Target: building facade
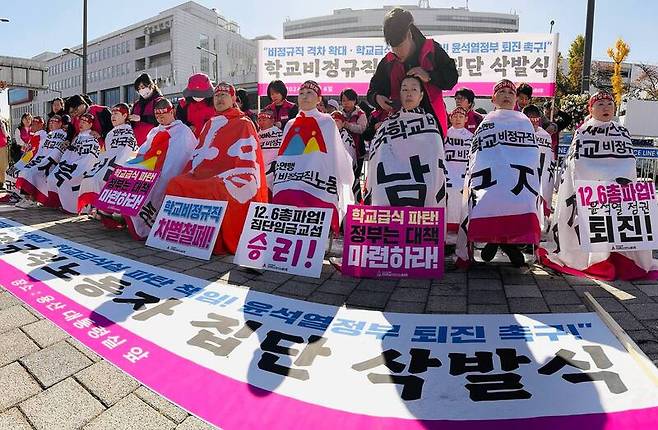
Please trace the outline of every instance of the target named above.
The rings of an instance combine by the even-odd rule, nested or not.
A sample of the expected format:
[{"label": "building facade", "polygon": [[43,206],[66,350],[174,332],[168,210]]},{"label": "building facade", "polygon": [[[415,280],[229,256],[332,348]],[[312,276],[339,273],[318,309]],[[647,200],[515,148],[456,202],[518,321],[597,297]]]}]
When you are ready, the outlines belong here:
[{"label": "building facade", "polygon": [[[158,13],[158,15],[90,41],[87,50],[87,92],[94,102],[109,106],[121,102],[133,102],[138,97],[133,87],[134,80],[142,73],[149,73],[156,81],[164,95],[171,99],[180,97],[190,74],[204,72],[215,82],[225,80],[254,92],[256,87],[256,42],[240,36],[238,24],[223,17],[213,10],[191,1]],[[32,101],[11,106],[12,121],[15,125],[25,111],[29,111],[36,115],[45,115],[50,109],[49,101],[58,96],[66,97],[82,92],[82,59],[74,54],[45,52],[32,59],[47,63],[49,91],[39,91]],[[71,51],[81,54],[83,46],[71,47]],[[200,51],[197,46],[212,52]]]},{"label": "building facade", "polygon": [[[384,6],[383,8],[354,10],[350,8],[334,10],[332,15],[295,20],[289,20],[283,24],[283,39],[310,38],[349,37],[355,38],[366,37],[383,37],[382,25],[385,14],[395,6]],[[464,8],[439,8],[421,7],[414,5],[401,6],[413,14],[416,26],[426,35],[452,34],[459,33],[485,33],[518,32],[519,24],[519,17],[515,14],[492,13],[486,12],[474,12]]]}]

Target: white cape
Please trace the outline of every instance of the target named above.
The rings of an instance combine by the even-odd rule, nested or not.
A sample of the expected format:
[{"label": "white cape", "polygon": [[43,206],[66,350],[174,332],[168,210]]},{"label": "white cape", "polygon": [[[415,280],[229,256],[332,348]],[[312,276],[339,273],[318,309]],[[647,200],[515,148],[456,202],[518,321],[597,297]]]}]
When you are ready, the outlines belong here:
[{"label": "white cape", "polygon": [[447,171],[447,205],[446,222],[448,226],[448,231],[446,242],[452,244],[456,244],[456,230],[463,217],[464,204],[463,199],[464,180],[471,150],[471,146],[473,134],[466,128],[456,128],[452,127],[448,130],[446,142],[444,146],[445,154],[445,164]]},{"label": "white cape", "polygon": [[554,158],[552,147],[552,139],[550,134],[542,128],[538,127],[535,134],[540,154],[539,169],[541,195],[540,219],[543,232],[548,227],[549,219],[551,212],[557,162]]},{"label": "white cape", "polygon": [[98,158],[100,148],[98,140],[88,130],[78,134],[62,156],[57,166],[50,174],[47,179],[48,183],[48,187],[51,198],[58,199],[61,206],[66,212],[78,214],[78,200],[80,185],[85,171],[95,163]]},{"label": "white cape", "polygon": [[275,164],[282,141],[283,132],[276,125],[269,128],[258,132],[259,135],[261,148],[263,156],[263,160],[265,168],[267,185],[270,192],[272,189],[273,178],[275,169]]},{"label": "white cape", "polygon": [[421,107],[413,110],[402,110],[387,118],[378,129],[371,143],[368,158],[366,193],[365,199],[373,205],[387,206],[446,207],[446,174],[444,164],[444,152],[443,141],[434,116],[425,112]]},{"label": "white cape", "polygon": [[25,192],[31,195],[42,204],[46,204],[48,200],[48,185],[47,178],[50,173],[54,171],[69,143],[66,139],[67,136],[65,130],[60,129],[49,132],[46,139],[39,147],[36,154],[21,170],[18,175],[17,186]]}]

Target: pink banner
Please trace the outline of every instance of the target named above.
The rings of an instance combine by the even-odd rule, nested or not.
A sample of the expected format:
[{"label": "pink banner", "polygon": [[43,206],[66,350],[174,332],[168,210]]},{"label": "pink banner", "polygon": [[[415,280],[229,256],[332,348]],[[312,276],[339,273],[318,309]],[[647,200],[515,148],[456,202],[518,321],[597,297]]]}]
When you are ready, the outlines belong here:
[{"label": "pink banner", "polygon": [[440,279],[444,271],[445,212],[444,208],[429,208],[362,206],[349,205],[346,218],[342,268],[344,274],[357,277],[428,278]]},{"label": "pink banner", "polygon": [[42,282],[32,278],[4,261],[0,261],[0,283],[13,294],[52,321],[72,336],[127,373],[180,406],[210,423],[225,429],[240,429],[267,428],[272,430],[305,429],[334,429],[338,426],[343,430],[359,430],[369,428],[396,430],[475,430],[485,428],[489,430],[524,430],[530,428],[537,430],[581,430],[585,429],[608,430],[633,430],[653,428],[658,419],[658,407],[603,414],[592,414],[515,419],[485,420],[420,420],[370,416],[328,408],[298,400],[249,385],[196,364],[162,348],[67,298]]},{"label": "pink banner", "polygon": [[112,174],[106,183],[94,204],[95,207],[102,211],[109,213],[119,213],[125,216],[136,216],[141,209],[155,185],[160,174],[160,172],[128,167],[117,167]]}]

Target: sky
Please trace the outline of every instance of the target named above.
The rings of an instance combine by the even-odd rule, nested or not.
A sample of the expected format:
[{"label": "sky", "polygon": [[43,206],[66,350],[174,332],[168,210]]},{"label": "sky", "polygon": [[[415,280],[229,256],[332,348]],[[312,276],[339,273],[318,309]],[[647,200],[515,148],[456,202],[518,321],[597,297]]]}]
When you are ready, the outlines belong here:
[{"label": "sky", "polygon": [[[16,0],[0,0],[0,18],[8,18],[10,23],[0,23],[0,56],[31,57],[45,51],[59,52],[62,48],[82,44],[82,0],[32,0],[28,2]],[[597,0],[595,12],[592,60],[608,60],[606,52],[620,36],[630,45],[631,50],[627,61],[641,63],[658,64],[658,50],[653,46],[658,33],[655,20],[658,15],[658,2],[633,0],[623,1]],[[335,8],[378,8],[384,5],[417,4],[412,0],[396,2],[387,0],[334,0],[328,1],[282,0],[274,8],[271,1],[245,1],[195,0],[208,8],[215,8],[227,18],[238,22],[243,36],[250,38],[266,34],[282,37],[282,23],[287,19],[299,19],[313,16],[330,15]],[[548,33],[551,19],[555,21],[553,31],[559,33],[559,48],[565,58],[570,44],[578,34],[584,34],[587,0],[469,0],[430,0],[431,7],[464,7],[467,3],[470,11],[514,13],[519,14],[520,32],[533,33]],[[161,11],[180,4],[185,0],[88,0],[88,36],[90,40],[156,15]],[[0,94],[0,111],[3,104],[5,94]]]}]

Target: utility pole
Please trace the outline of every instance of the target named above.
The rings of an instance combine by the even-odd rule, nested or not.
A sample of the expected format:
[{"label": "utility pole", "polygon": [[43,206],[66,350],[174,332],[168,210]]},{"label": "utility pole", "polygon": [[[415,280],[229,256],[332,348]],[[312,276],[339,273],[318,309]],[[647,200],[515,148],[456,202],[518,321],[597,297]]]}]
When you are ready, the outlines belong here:
[{"label": "utility pole", "polygon": [[82,90],[83,94],[87,94],[87,0],[83,0],[83,41],[82,64]]},{"label": "utility pole", "polygon": [[581,92],[589,92],[590,86],[590,76],[591,62],[592,44],[594,20],[595,0],[588,0],[587,5],[587,12],[583,60],[581,87]]}]

